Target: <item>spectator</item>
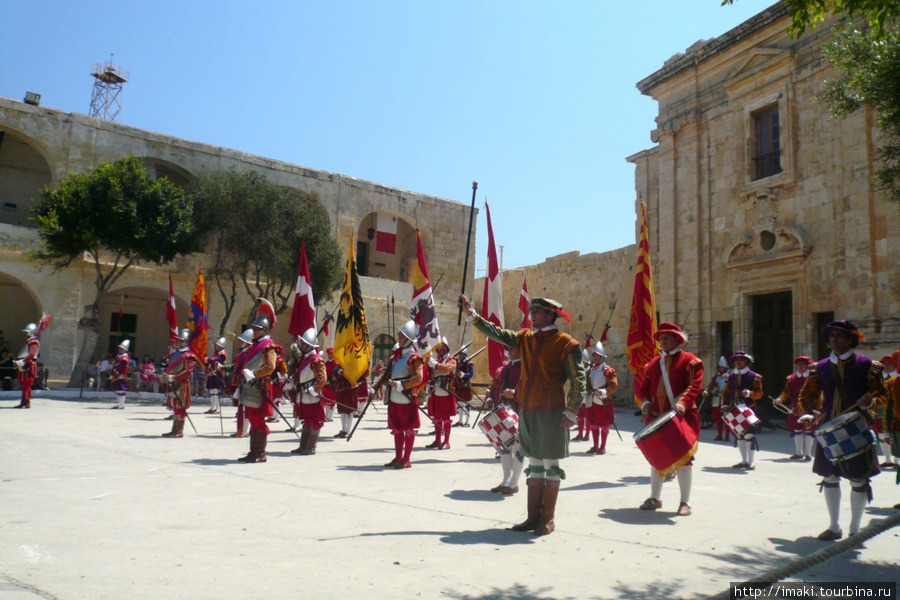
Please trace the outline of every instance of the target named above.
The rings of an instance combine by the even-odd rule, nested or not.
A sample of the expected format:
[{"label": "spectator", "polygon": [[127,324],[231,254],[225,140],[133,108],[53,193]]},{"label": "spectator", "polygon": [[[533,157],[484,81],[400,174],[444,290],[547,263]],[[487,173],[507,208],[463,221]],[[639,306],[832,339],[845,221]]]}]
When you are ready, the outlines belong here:
[{"label": "spectator", "polygon": [[111,372],[113,367],[113,358],[111,354],[107,353],[97,367],[98,378],[97,381],[97,390],[110,390],[110,385],[109,381]]},{"label": "spectator", "polygon": [[13,383],[16,379],[16,369],[13,363],[13,357],[5,347],[0,350],[0,381],[2,381],[2,391],[11,391],[13,388]]},{"label": "spectator", "polygon": [[151,357],[146,353],[142,358],[139,367],[140,387],[141,391],[153,391],[154,393],[158,391],[158,379],[156,373],[156,368]]}]

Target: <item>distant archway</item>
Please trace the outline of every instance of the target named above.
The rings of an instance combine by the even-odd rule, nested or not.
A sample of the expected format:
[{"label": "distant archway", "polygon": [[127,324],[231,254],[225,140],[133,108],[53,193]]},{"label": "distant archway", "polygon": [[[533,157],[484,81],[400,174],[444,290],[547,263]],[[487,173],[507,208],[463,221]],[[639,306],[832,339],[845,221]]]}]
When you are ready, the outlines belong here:
[{"label": "distant archway", "polygon": [[0,128],[0,223],[29,227],[34,225],[28,220],[32,215],[33,205],[40,195],[40,190],[51,183],[53,170],[49,161],[33,140],[16,132]]},{"label": "distant archway", "polygon": [[[100,337],[94,358],[95,362],[107,353],[114,354],[118,343],[125,339],[131,340],[130,353],[137,360],[147,353],[156,363],[166,354],[169,343],[169,330],[166,318],[167,290],[145,287],[128,287],[115,290],[106,294],[100,305]],[[186,321],[188,302],[176,295],[176,306],[178,311],[179,327]]]},{"label": "distant archway", "polygon": [[17,355],[25,340],[25,335],[22,331],[28,323],[37,323],[41,317],[42,311],[35,294],[19,280],[6,274],[0,273],[0,298],[3,298],[3,308],[0,312],[0,331],[3,335],[3,339],[0,343],[0,347],[4,346],[12,355]]},{"label": "distant archway", "polygon": [[178,165],[159,158],[151,157],[142,157],[141,160],[145,168],[151,175],[157,179],[165,177],[173,184],[180,188],[185,188],[194,177],[186,170]]}]

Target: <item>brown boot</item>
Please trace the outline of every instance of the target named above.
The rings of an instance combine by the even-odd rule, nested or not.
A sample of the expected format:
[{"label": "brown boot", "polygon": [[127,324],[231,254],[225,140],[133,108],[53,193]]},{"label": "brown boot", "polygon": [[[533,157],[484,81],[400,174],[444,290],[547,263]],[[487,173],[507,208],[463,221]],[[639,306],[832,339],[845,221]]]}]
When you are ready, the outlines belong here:
[{"label": "brown boot", "polygon": [[248,455],[238,460],[249,463],[261,463],[267,461],[265,451],[267,443],[267,433],[263,430],[258,430],[250,433],[250,451]]},{"label": "brown boot", "polygon": [[301,430],[300,442],[300,446],[289,452],[296,454],[307,454],[306,450],[308,446],[311,433],[311,428],[308,426],[303,426]]},{"label": "brown boot", "polygon": [[526,481],[528,489],[527,509],[528,513],[527,519],[522,523],[512,526],[509,530],[516,531],[532,531],[537,527],[540,521],[544,495],[545,483],[545,478],[530,478]]},{"label": "brown boot", "polygon": [[301,455],[312,455],[316,454],[316,447],[320,432],[319,430],[310,430],[309,436],[306,447],[303,451],[300,452]]},{"label": "brown boot", "polygon": [[175,438],[179,438],[183,437],[183,432],[185,420],[183,419],[173,419],[173,424],[172,429],[170,432],[162,434],[162,437]]},{"label": "brown boot", "polygon": [[554,521],[555,508],[560,487],[560,481],[547,481],[544,487],[543,494],[543,501],[540,516],[540,522],[534,530],[534,535],[539,536],[550,534],[555,528]]}]

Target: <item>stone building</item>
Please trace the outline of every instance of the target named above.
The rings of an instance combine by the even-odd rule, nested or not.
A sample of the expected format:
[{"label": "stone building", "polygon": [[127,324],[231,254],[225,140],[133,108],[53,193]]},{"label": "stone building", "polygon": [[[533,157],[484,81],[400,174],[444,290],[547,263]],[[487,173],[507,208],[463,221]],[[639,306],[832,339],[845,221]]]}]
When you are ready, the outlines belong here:
[{"label": "stone building", "polygon": [[[327,211],[335,235],[347,254],[352,235],[355,240],[371,338],[378,356],[385,356],[394,342],[395,333],[389,329],[389,298],[395,297],[397,325],[407,320],[412,291],[409,277],[416,258],[415,228],[419,228],[432,281],[444,276],[435,298],[441,328],[450,336],[457,336],[455,301],[448,290],[459,289],[462,277],[461,265],[469,218],[466,204],[389,187],[343,175],[319,171],[219,147],[180,139],[82,115],[31,105],[0,96],[0,280],[0,329],[14,354],[24,339],[23,326],[46,313],[54,316],[52,326],[42,334],[42,353],[52,380],[67,380],[82,343],[77,321],[96,295],[91,265],[83,260],[56,274],[28,259],[25,252],[37,245],[38,237],[29,220],[32,203],[43,186],[56,184],[66,173],[90,171],[98,162],[132,154],[142,159],[149,172],[183,186],[199,172],[230,169],[259,171],[275,184],[315,194]],[[179,320],[184,323],[199,264],[212,264],[206,255],[184,257],[162,268],[143,265],[131,269],[115,285],[101,306],[101,340],[97,356],[113,349],[121,335],[133,339],[133,351],[139,357],[145,353],[158,358],[164,353],[167,342],[165,311],[169,273],[173,276]],[[379,218],[396,224],[396,248],[393,254],[376,251],[373,241]],[[247,322],[252,300],[244,297],[224,325],[225,334],[235,334]],[[223,317],[221,302],[207,277],[209,319],[216,335]],[[290,315],[289,307],[274,336],[278,342],[287,342],[286,325]],[[320,309],[333,310],[337,294],[333,300],[317,298]],[[467,272],[474,272],[474,253]]]},{"label": "stone building", "polygon": [[[835,72],[820,50],[831,35],[830,24],[822,24],[794,40],[786,35],[790,19],[780,2],[717,38],[698,42],[637,84],[639,91],[658,101],[659,113],[650,137],[655,146],[627,158],[635,167],[636,208],[647,203],[654,285],[659,319],[683,324],[691,337],[687,348],[700,356],[710,370],[719,356],[741,348],[755,356],[754,368],[764,375],[766,395],[777,396],[797,354],[823,358],[828,352],[818,333],[824,325],[835,319],[852,319],[868,337],[859,350],[876,358],[897,350],[900,337],[900,264],[889,259],[900,249],[900,218],[897,207],[880,198],[871,181],[879,135],[872,110],[862,110],[840,121],[831,119],[827,105],[815,99]],[[581,318],[571,330],[580,336],[599,309],[602,318],[609,299],[620,296],[608,350],[620,374],[625,366],[624,347],[632,290],[636,248],[632,246],[606,254],[581,256],[560,255],[525,270],[532,296],[546,292],[573,306]],[[517,275],[506,273],[505,310],[515,307],[520,288],[511,283]]]}]

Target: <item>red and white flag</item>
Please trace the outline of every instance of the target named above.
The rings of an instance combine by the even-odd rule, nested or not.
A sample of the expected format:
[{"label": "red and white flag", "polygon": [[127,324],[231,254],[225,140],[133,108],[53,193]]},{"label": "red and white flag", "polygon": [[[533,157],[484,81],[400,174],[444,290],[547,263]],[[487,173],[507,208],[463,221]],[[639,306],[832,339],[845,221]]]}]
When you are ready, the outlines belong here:
[{"label": "red and white flag", "polygon": [[530,297],[527,288],[527,280],[523,278],[523,286],[520,295],[518,306],[519,310],[523,313],[523,318],[521,328],[526,329],[530,329],[532,325],[529,309],[530,305]]},{"label": "red and white flag", "polygon": [[178,338],[178,323],[177,319],[175,299],[171,274],[169,274],[169,296],[166,309],[166,319],[169,325],[170,341],[173,341]]},{"label": "red and white flag", "polygon": [[[484,290],[481,317],[501,328],[504,326],[503,307],[502,276],[499,267],[493,233],[489,207],[485,201],[485,208],[487,219],[488,243],[488,255],[487,276],[484,283]],[[498,342],[488,339],[488,355],[489,373],[495,373],[502,365],[504,361],[504,346]]]},{"label": "red and white flag", "polygon": [[311,281],[305,248],[305,237],[302,243],[296,288],[291,317],[287,332],[294,337],[300,336],[309,329],[316,327],[315,307],[311,285]]},{"label": "red and white flag", "polygon": [[397,218],[384,214],[378,214],[377,219],[376,246],[374,250],[389,254],[394,254],[396,250],[397,226]]}]

